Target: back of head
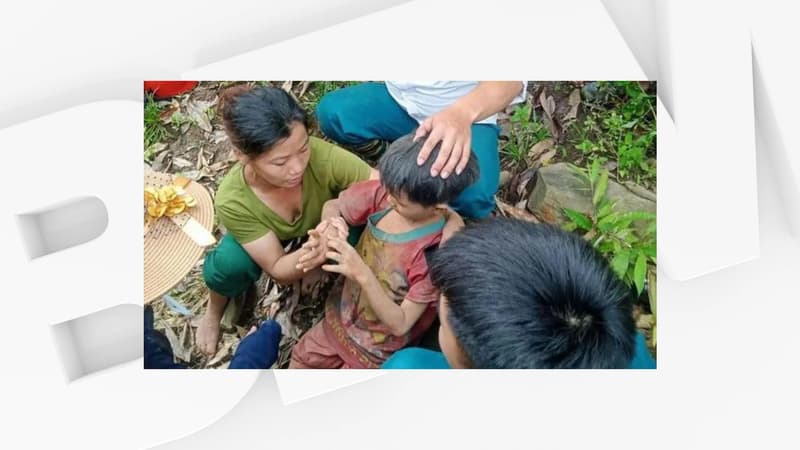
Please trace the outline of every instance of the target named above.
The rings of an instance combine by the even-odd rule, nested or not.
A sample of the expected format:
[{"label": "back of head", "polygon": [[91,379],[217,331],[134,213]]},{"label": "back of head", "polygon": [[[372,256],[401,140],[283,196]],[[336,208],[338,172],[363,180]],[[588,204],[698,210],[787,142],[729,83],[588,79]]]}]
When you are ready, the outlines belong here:
[{"label": "back of head", "polygon": [[634,353],[635,331],[629,290],[599,254],[579,236],[549,225],[534,224],[512,219],[493,218],[469,226],[446,242],[429,260],[432,281],[447,298],[447,321],[465,354],[474,368],[628,368]]},{"label": "back of head", "polygon": [[218,109],[223,121],[226,133],[234,147],[251,157],[256,157],[268,151],[276,144],[290,135],[292,123],[298,122],[309,128],[309,116],[291,95],[281,89],[273,87],[251,87],[245,84],[228,87],[220,93]]},{"label": "back of head", "polygon": [[434,206],[438,204],[446,204],[458,197],[463,191],[477,180],[479,176],[478,164],[474,154],[470,153],[468,164],[461,174],[452,173],[448,178],[443,179],[439,176],[430,176],[430,170],[439,153],[441,144],[437,144],[424,164],[417,165],[417,157],[425,140],[424,136],[414,143],[413,132],[398,139],[391,144],[379,162],[378,167],[380,172],[381,182],[388,191],[394,194],[404,192],[412,202],[426,206]]}]

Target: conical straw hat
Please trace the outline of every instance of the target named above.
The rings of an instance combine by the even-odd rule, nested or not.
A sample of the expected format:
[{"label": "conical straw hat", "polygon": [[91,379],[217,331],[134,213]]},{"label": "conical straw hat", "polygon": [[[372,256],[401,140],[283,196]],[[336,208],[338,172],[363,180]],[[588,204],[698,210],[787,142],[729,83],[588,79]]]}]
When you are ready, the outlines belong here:
[{"label": "conical straw hat", "polygon": [[[163,217],[155,220],[145,227],[144,242],[144,304],[150,303],[171,289],[186,276],[204,253],[205,248],[194,241],[181,227],[194,218],[204,229],[210,231],[213,225],[214,211],[213,202],[207,190],[197,182],[191,181],[183,189],[196,200],[196,205],[173,218]],[[173,175],[145,169],[144,185],[159,188],[173,183]]]}]

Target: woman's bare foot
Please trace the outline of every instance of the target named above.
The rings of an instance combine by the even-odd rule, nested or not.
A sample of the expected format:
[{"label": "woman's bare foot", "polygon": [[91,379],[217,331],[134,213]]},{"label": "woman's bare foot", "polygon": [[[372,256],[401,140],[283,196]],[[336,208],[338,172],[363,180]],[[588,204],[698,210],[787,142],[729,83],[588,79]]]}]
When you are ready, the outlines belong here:
[{"label": "woman's bare foot", "polygon": [[206,312],[200,321],[195,337],[195,343],[201,352],[208,355],[215,355],[220,334],[220,324],[227,302],[227,298],[211,290]]}]

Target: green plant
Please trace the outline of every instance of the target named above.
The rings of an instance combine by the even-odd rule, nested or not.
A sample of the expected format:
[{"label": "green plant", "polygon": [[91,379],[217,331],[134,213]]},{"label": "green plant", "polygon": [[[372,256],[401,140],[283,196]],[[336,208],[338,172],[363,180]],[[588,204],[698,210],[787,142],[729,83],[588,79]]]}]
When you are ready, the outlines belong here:
[{"label": "green plant", "polygon": [[190,116],[182,113],[177,109],[170,117],[170,121],[172,125],[175,129],[180,129],[183,124],[190,123],[194,123]]},{"label": "green plant", "polygon": [[145,98],[144,109],[144,146],[146,154],[151,147],[168,136],[167,130],[161,122],[161,118],[162,106],[152,98],[152,93]]},{"label": "green plant", "polygon": [[577,132],[574,147],[581,151],[591,163],[600,156],[615,160],[617,178],[634,180],[639,183],[655,181],[656,170],[653,162],[656,151],[655,145],[656,135],[655,95],[647,93],[638,81],[598,81],[597,86],[597,94],[589,108],[582,127]]},{"label": "green plant", "polygon": [[323,96],[333,91],[358,84],[360,82],[354,81],[315,81],[310,83],[310,84],[304,95],[299,99],[306,110],[313,111],[316,107]]},{"label": "green plant", "polygon": [[531,147],[535,144],[549,137],[549,132],[546,126],[537,117],[529,102],[525,102],[524,104],[516,106],[509,118],[511,128],[509,134],[509,139],[502,147],[501,152],[509,157],[511,161],[518,164],[524,162]]},{"label": "green plant", "polygon": [[[649,265],[656,265],[656,218],[654,213],[639,211],[621,213],[615,210],[615,203],[609,200],[606,195],[609,181],[609,172],[601,167],[597,160],[586,170],[575,167],[576,171],[588,180],[592,194],[592,211],[588,214],[567,208],[562,211],[568,220],[563,228],[570,231],[580,231],[587,240],[603,255],[608,259],[615,273],[630,286],[636,289],[637,294],[641,294],[644,289]],[[644,226],[636,227],[636,222],[643,222]]]}]

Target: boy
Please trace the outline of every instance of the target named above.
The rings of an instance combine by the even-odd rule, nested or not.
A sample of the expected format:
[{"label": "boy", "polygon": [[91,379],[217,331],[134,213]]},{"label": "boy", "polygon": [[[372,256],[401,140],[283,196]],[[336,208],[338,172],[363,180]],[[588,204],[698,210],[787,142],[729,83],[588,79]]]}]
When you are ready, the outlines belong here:
[{"label": "boy", "polygon": [[438,146],[426,164],[418,167],[416,158],[424,140],[414,142],[412,133],[393,142],[379,163],[380,179],[355,184],[340,194],[338,200],[327,202],[325,208],[336,208],[332,222],[341,231],[345,226],[342,221],[351,226],[367,225],[355,248],[348,244],[343,233],[326,239],[328,263],[321,269],[344,275],[344,280],[328,299],[323,320],[307,332],[293,348],[290,368],[377,368],[396,351],[418,340],[435,319],[438,295],[429,278],[425,253],[439,245],[445,220],[443,208],[478,178],[477,161],[471,157],[464,172],[445,178],[430,176],[430,167],[439,151]]},{"label": "boy", "polygon": [[469,226],[449,239],[429,260],[432,283],[441,290],[439,343],[443,353],[416,348],[399,351],[382,368],[655,368],[655,362],[649,354],[642,335],[635,330],[629,290],[616,276],[602,257],[579,236],[548,225],[533,224],[517,220],[496,218]]}]

